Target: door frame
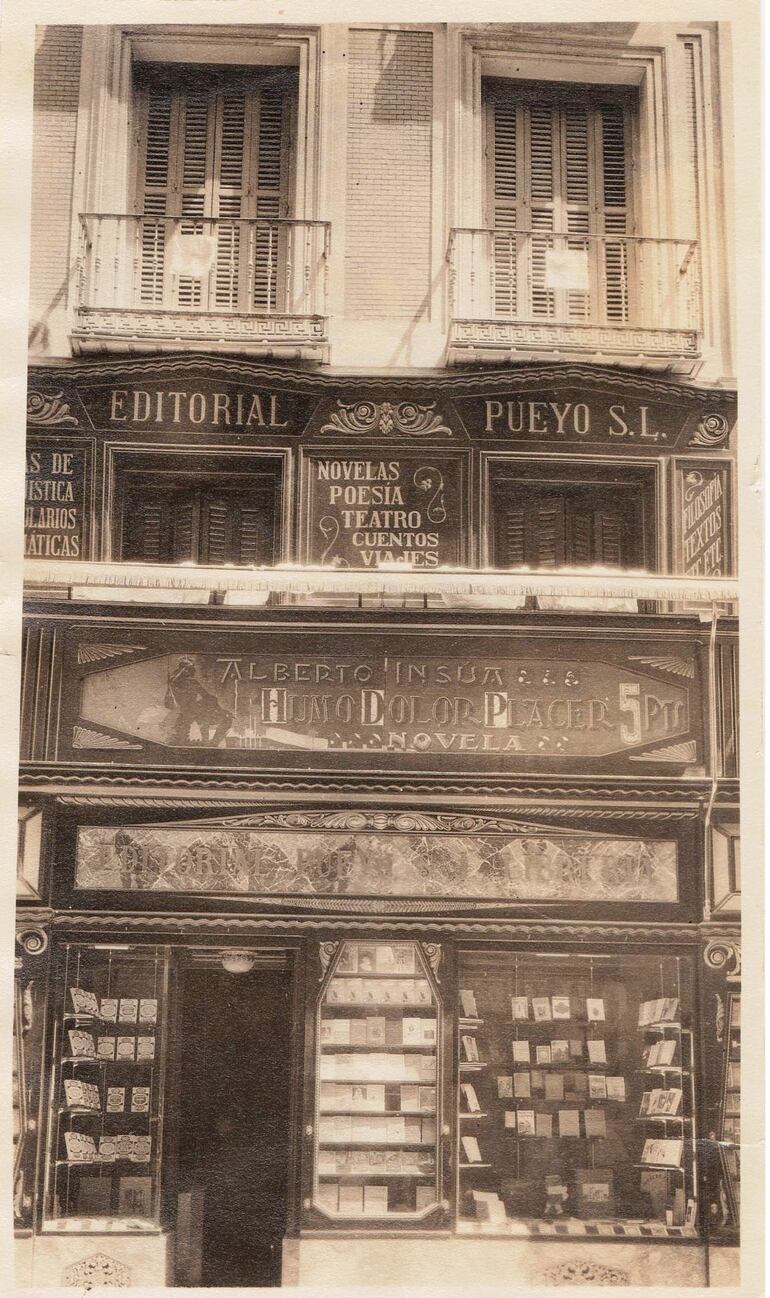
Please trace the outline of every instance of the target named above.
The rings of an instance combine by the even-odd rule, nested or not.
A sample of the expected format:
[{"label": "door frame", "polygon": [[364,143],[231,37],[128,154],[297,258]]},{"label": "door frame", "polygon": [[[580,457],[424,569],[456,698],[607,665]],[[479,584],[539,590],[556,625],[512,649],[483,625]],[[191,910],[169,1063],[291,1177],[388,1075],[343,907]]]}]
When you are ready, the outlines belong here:
[{"label": "door frame", "polygon": [[[220,963],[223,956],[237,952],[252,956],[266,969],[284,967],[289,982],[288,1035],[289,1067],[289,1105],[286,1153],[287,1179],[286,1225],[284,1239],[298,1236],[301,1204],[301,1122],[303,1117],[305,954],[302,938],[275,940],[267,939],[245,942],[179,943],[172,947],[170,961],[167,1064],[164,1092],[164,1132],[161,1159],[161,1221],[169,1235],[176,1238],[178,1200],[179,1136],[179,1110],[176,1102],[181,1084],[182,1041],[180,1031],[183,997],[182,984],[185,970],[191,966],[209,963]],[[172,1246],[173,1258],[171,1287],[176,1287],[176,1249]]]}]

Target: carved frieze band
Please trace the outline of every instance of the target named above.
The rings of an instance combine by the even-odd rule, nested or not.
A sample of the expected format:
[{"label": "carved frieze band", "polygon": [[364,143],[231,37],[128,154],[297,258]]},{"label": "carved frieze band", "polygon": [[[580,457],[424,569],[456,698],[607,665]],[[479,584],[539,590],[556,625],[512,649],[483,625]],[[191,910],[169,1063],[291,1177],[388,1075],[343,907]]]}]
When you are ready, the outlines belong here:
[{"label": "carved frieze band", "polygon": [[[699,934],[694,926],[679,924],[640,925],[622,924],[543,922],[472,918],[452,920],[413,918],[402,918],[360,919],[355,924],[356,933],[401,933],[430,941],[432,935],[487,936],[519,941],[603,942],[659,944],[692,944]],[[286,932],[318,934],[320,921],[317,915],[307,917],[173,914],[97,913],[60,913],[52,924],[57,930],[79,932],[107,931],[146,933],[162,932],[183,934],[206,932],[226,935]],[[351,931],[351,918],[323,918],[323,930],[349,935]]]},{"label": "carved frieze band", "polygon": [[[538,819],[538,827],[558,819],[573,821],[584,820],[599,821],[633,817],[634,820],[654,820],[663,823],[680,822],[695,819],[699,814],[699,808],[694,806],[690,809],[652,809],[623,806],[606,808],[554,807],[549,802],[548,806],[537,805],[517,806],[511,809],[514,816],[524,816]],[[105,794],[106,795],[61,795],[56,799],[60,806],[76,808],[118,807],[128,809],[159,811],[164,810],[233,810],[234,798],[172,798],[161,796],[134,797]],[[524,828],[522,823],[512,819],[506,821],[505,829]],[[253,824],[267,825],[254,813]],[[242,790],[244,802],[251,797],[249,790]],[[412,818],[414,812],[391,814]]]}]

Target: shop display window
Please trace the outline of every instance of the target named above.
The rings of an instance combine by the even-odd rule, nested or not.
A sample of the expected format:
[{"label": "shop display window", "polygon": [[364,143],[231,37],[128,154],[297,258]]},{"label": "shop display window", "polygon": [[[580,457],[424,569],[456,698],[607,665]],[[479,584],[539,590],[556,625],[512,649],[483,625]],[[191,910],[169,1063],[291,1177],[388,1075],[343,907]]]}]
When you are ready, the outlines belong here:
[{"label": "shop display window", "polygon": [[54,1031],[54,1067],[51,1082],[45,1227],[49,1230],[149,1231],[158,1228],[160,1153],[162,1134],[162,1089],[167,989],[167,957],[162,947],[86,946],[66,945],[61,956],[62,993]]},{"label": "shop display window", "polygon": [[691,975],[688,962],[680,956],[542,955],[475,952],[459,957],[457,1204],[459,1232],[655,1238],[696,1235],[697,1175],[695,1160]]},{"label": "shop display window", "polygon": [[438,1062],[440,1029],[437,998],[429,971],[417,943],[345,941],[328,969],[317,1013],[317,1053],[314,1191],[314,1205],[328,1218],[339,1220],[388,1220],[423,1219],[438,1203],[437,1123],[440,1119]]}]

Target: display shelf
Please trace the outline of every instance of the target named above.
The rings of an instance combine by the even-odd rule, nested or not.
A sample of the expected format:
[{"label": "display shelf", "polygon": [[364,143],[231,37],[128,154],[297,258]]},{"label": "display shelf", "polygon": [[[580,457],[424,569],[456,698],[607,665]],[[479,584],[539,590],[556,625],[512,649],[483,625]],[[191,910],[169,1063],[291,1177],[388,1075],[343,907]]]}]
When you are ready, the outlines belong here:
[{"label": "display shelf", "polygon": [[343,1180],[362,1179],[368,1181],[375,1182],[380,1179],[427,1179],[434,1176],[434,1172],[424,1172],[412,1169],[399,1171],[377,1171],[371,1170],[328,1173],[319,1173],[319,1180],[330,1180],[339,1181]]},{"label": "display shelf", "polygon": [[[322,982],[316,1021],[316,1089],[314,1139],[314,1208],[341,1222],[421,1221],[438,1202],[438,1110],[440,1101],[438,996],[420,948],[413,942],[371,942],[352,940],[341,943]],[[376,1165],[345,1166],[345,1155],[358,1150],[363,1158],[385,1151],[396,1159],[396,1166],[386,1169]],[[395,1129],[389,1132],[384,1124],[396,1122]]]},{"label": "display shelf", "polygon": [[[54,1025],[54,1066],[50,1083],[44,1228],[78,1230],[97,1219],[115,1223],[110,1229],[119,1230],[155,1229],[159,1228],[160,1150],[162,1146],[162,1087],[169,955],[168,948],[151,945],[71,944],[62,947],[56,972],[60,1001]],[[107,1038],[116,1053],[118,1040],[131,1045],[132,1055],[107,1057],[98,1055],[99,1043]]]},{"label": "display shelf", "polygon": [[[606,1234],[637,1233],[630,1221],[651,1218],[645,1234],[666,1234],[666,1213],[672,1210],[677,1225],[693,1213],[697,1175],[694,1167],[693,1108],[688,1097],[681,1113],[639,1115],[643,1091],[679,1087],[691,1074],[692,1034],[680,1014],[691,1002],[691,974],[683,984],[681,956],[510,953],[489,947],[461,955],[457,974],[461,1006],[477,1009],[479,1062],[466,1060],[462,1038],[469,1015],[458,1018],[457,1198],[460,1221],[494,1232],[499,1223],[505,1234],[517,1217],[540,1202],[543,1225],[520,1233],[562,1234],[552,1223],[563,1217],[589,1221],[612,1210]],[[644,1160],[656,1156],[672,1166],[680,1155],[679,1176]],[[486,1121],[473,1123],[478,1114],[466,1106],[469,1096]],[[655,1101],[674,1108],[678,1100],[672,1095]],[[468,1168],[480,1173],[479,1178],[464,1175]],[[637,1016],[649,1018],[637,1031]]]}]

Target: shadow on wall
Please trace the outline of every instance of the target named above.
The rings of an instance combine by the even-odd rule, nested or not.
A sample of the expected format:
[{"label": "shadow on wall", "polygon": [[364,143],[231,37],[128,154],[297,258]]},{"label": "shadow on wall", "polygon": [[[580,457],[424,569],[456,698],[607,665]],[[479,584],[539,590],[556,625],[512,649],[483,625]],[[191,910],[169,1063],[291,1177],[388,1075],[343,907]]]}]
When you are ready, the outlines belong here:
[{"label": "shadow on wall", "polygon": [[[411,116],[422,122],[432,120],[432,39],[430,35],[408,31],[381,31],[378,41],[380,72],[374,92],[372,108],[372,121],[381,124],[391,123],[402,125]],[[423,83],[416,85],[414,97],[405,95],[405,78],[411,70],[416,73],[418,69]],[[416,41],[421,38],[428,52],[416,54]]]},{"label": "shadow on wall", "polygon": [[54,319],[66,306],[77,267],[70,264],[70,244],[72,228],[75,141],[79,100],[82,27],[58,25],[38,29],[35,53],[34,89],[32,205],[31,217],[32,257],[30,284],[30,315],[29,348],[37,354],[47,353],[59,344]]}]

